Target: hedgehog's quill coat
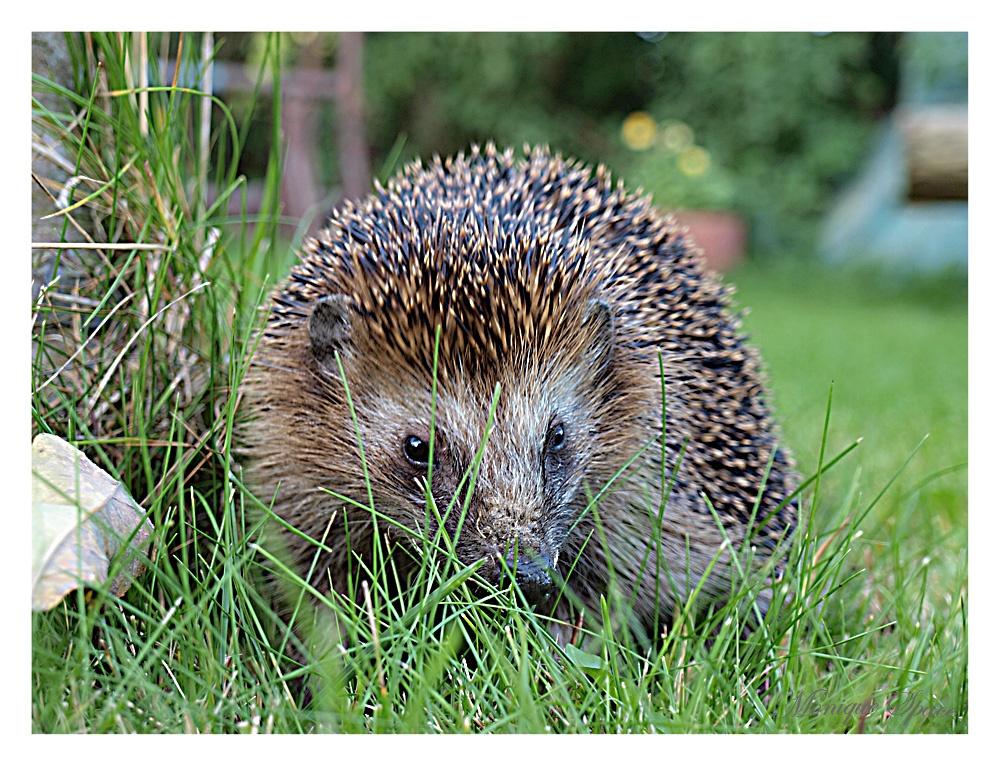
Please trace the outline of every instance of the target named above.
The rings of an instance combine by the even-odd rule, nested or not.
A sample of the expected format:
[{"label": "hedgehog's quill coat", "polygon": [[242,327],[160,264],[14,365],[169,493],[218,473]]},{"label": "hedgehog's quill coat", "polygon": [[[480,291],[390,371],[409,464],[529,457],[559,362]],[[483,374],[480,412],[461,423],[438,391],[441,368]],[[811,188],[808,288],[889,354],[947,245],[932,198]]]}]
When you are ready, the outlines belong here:
[{"label": "hedgehog's quill coat", "polygon": [[[749,521],[767,520],[752,541],[761,556],[773,550],[795,521],[792,504],[773,514],[794,487],[790,458],[778,444],[754,358],[727,309],[727,292],[703,267],[682,234],[646,200],[613,185],[605,168],[590,169],[537,149],[522,160],[489,146],[452,160],[411,166],[364,201],[335,212],[326,231],[306,245],[299,264],[275,294],[247,390],[251,418],[247,433],[255,482],[280,516],[318,541],[335,512],[339,515],[313,571],[316,587],[346,588],[345,518],[353,551],[363,555],[371,545],[371,514],[335,499],[319,487],[368,503],[358,443],[341,376],[341,364],[358,423],[376,509],[401,525],[382,524],[381,532],[412,544],[425,522],[436,329],[440,328],[431,491],[440,510],[448,507],[482,441],[492,398],[499,383],[499,400],[466,519],[451,515],[445,525],[463,562],[487,560],[480,572],[497,582],[518,549],[517,579],[528,598],[543,602],[554,595],[553,579],[565,578],[585,606],[597,609],[613,571],[627,598],[635,590],[634,621],[654,630],[701,578],[723,539],[703,496],[708,496],[734,546],[744,544]],[[721,597],[729,592],[728,552],[707,579],[706,593]],[[317,549],[299,537],[289,537],[297,563],[308,569]],[[596,506],[611,554],[610,563],[602,549],[587,498],[601,495]],[[772,466],[754,511],[769,460]],[[677,470],[669,495],[662,490]]]}]

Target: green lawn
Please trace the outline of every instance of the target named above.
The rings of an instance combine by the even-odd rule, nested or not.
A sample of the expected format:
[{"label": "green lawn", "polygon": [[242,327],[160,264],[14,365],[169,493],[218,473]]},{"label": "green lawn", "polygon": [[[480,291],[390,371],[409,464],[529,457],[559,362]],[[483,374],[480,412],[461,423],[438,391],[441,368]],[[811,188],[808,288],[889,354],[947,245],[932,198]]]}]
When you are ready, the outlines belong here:
[{"label": "green lawn", "polygon": [[860,470],[860,492],[870,498],[882,488],[926,435],[915,456],[865,524],[865,542],[885,543],[887,530],[905,522],[907,534],[902,545],[907,556],[934,558],[931,572],[955,569],[954,555],[967,546],[968,372],[968,316],[963,283],[946,277],[935,291],[928,279],[912,285],[897,285],[875,276],[847,275],[831,270],[747,265],[729,278],[737,287],[737,304],[751,308],[744,326],[764,356],[782,429],[803,470],[816,467],[827,399],[833,384],[833,400],[827,448],[837,449],[860,437],[864,440],[852,456],[826,477],[826,498],[832,502],[850,484],[854,470]]},{"label": "green lawn", "polygon": [[[744,325],[765,358],[779,419],[805,474],[815,468],[823,431],[826,400],[834,384],[827,453],[862,438],[860,446],[824,477],[819,519],[844,500],[864,511],[905,463],[905,467],[860,525],[863,534],[853,543],[848,566],[862,571],[827,615],[840,614],[848,625],[861,612],[869,625],[884,620],[896,623],[891,634],[881,630],[868,647],[869,659],[909,667],[929,659],[923,650],[933,645],[939,656],[919,678],[935,690],[929,694],[946,700],[959,692],[966,679],[967,641],[965,607],[968,569],[968,312],[965,280],[953,277],[895,282],[875,274],[854,274],[790,266],[748,264],[731,276],[740,306],[752,307]],[[899,682],[899,671],[872,669],[871,675],[882,689]]]}]

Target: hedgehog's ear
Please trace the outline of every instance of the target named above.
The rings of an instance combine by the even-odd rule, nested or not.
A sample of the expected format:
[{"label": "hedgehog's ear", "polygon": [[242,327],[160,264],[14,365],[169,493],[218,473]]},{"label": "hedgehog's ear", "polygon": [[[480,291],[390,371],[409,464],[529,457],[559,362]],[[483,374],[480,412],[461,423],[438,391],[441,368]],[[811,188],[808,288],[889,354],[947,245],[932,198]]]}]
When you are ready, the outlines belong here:
[{"label": "hedgehog's ear", "polygon": [[309,319],[309,337],[313,355],[322,367],[337,372],[334,353],[338,351],[343,355],[345,348],[351,341],[353,330],[352,313],[347,296],[342,293],[321,297],[314,306]]},{"label": "hedgehog's ear", "polygon": [[599,299],[591,299],[587,304],[583,319],[584,332],[592,338],[591,342],[585,353],[588,367],[591,371],[595,380],[603,375],[610,363],[613,349],[614,329],[614,323],[609,303]]}]

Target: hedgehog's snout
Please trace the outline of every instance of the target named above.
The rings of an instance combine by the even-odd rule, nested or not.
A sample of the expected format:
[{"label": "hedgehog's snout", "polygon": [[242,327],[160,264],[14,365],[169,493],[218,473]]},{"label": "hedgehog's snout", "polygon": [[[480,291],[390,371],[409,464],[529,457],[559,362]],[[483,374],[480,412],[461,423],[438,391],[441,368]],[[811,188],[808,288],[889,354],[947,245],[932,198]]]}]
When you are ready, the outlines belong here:
[{"label": "hedgehog's snout", "polygon": [[512,552],[506,558],[506,567],[499,567],[498,586],[502,588],[509,584],[511,575],[529,604],[540,605],[552,600],[558,592],[550,573],[553,563],[552,557],[547,554],[538,554],[528,549],[522,549],[518,555]]}]

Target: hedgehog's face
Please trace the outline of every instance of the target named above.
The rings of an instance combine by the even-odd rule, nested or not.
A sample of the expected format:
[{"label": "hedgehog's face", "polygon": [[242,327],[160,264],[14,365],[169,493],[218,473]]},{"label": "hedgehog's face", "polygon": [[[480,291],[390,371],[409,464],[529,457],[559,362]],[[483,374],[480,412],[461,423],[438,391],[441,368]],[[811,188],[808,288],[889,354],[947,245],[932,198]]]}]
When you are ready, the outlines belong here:
[{"label": "hedgehog's face", "polygon": [[[497,387],[474,377],[454,374],[434,387],[434,380],[394,359],[391,364],[369,344],[361,320],[342,296],[332,296],[319,302],[309,323],[313,353],[325,373],[340,377],[333,351],[338,351],[349,387],[378,509],[415,532],[433,537],[440,527],[433,509],[428,513],[427,487],[462,563],[486,560],[480,572],[500,585],[512,572],[526,598],[537,603],[549,600],[557,590],[551,574],[560,565],[564,573],[579,552],[566,549],[568,535],[587,507],[587,490],[600,491],[589,471],[603,447],[598,442],[600,408],[613,345],[613,322],[607,304],[596,300],[580,314],[572,335],[554,344],[561,352],[539,359],[523,354],[506,362]],[[345,412],[344,433],[354,434],[354,423]]]}]

